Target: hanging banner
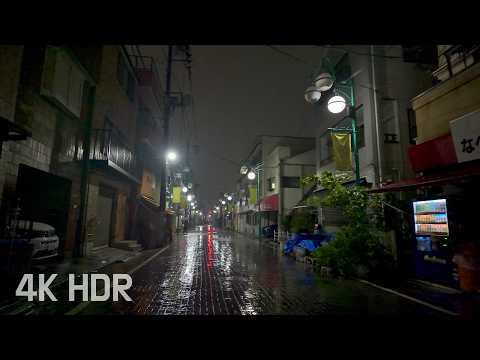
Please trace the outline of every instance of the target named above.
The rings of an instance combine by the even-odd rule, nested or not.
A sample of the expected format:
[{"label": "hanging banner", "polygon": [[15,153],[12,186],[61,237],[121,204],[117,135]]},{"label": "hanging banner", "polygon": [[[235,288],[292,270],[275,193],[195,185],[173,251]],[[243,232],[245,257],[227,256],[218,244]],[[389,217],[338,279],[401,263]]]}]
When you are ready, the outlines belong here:
[{"label": "hanging banner", "polygon": [[257,191],[256,186],[249,186],[249,204],[251,205],[256,203],[257,201]]},{"label": "hanging banner", "polygon": [[352,159],[351,138],[351,134],[345,133],[332,132],[331,134],[333,151],[333,155],[336,167],[336,170],[343,171],[352,171]]},{"label": "hanging banner", "polygon": [[185,197],[183,196],[182,195],[180,203],[180,207],[183,209],[187,208],[187,202]]},{"label": "hanging banner", "polygon": [[173,188],[173,197],[172,202],[176,204],[179,204],[181,201],[181,187],[176,186],[174,187]]}]

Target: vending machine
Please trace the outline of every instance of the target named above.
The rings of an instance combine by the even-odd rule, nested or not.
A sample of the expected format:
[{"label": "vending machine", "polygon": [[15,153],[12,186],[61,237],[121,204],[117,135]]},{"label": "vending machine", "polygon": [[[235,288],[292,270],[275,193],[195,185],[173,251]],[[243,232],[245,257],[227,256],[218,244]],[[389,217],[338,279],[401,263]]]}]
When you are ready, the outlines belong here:
[{"label": "vending machine", "polygon": [[456,268],[452,261],[454,251],[449,231],[447,199],[434,199],[436,200],[417,201],[413,202],[416,251],[416,270],[417,276],[433,282],[441,283],[455,287],[457,283]]}]

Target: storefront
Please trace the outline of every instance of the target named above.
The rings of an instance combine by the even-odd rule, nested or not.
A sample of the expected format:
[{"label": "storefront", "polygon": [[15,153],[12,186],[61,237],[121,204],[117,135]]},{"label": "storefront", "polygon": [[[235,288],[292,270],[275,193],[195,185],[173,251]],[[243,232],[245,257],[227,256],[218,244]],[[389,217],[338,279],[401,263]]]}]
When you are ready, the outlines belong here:
[{"label": "storefront", "polygon": [[261,221],[260,225],[262,229],[265,227],[273,225],[278,225],[278,210],[279,198],[277,193],[273,195],[267,196],[262,199],[260,203],[260,221]]},{"label": "storefront", "polygon": [[[374,193],[401,192],[413,191],[413,196],[409,199],[411,212],[410,217],[411,226],[410,243],[412,247],[414,273],[417,278],[453,287],[462,287],[459,281],[458,272],[458,265],[454,261],[455,256],[463,256],[465,245],[480,248],[479,223],[478,216],[480,204],[480,190],[478,186],[480,179],[480,159],[463,163],[457,163],[451,138],[441,137],[427,146],[443,144],[442,150],[436,153],[430,159],[438,164],[443,162],[442,166],[430,171],[425,175],[379,188],[370,190]],[[414,167],[427,167],[430,163],[423,156],[421,165],[411,153],[410,159]],[[455,161],[448,160],[452,157]]]}]

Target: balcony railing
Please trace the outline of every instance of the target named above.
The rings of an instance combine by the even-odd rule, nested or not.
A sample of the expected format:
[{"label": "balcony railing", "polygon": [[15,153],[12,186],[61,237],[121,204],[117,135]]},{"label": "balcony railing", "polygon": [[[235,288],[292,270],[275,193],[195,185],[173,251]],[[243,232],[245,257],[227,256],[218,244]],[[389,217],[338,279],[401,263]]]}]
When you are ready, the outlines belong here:
[{"label": "balcony railing", "polygon": [[136,164],[134,152],[130,150],[126,143],[116,131],[111,129],[92,129],[90,160],[107,162],[108,166],[112,167],[130,177],[137,178],[136,173]]},{"label": "balcony railing", "polygon": [[161,105],[162,95],[162,87],[158,70],[156,62],[153,57],[140,55],[135,55],[131,54],[130,58],[135,69],[140,86],[151,87],[153,93],[157,104]]},{"label": "balcony railing", "polygon": [[443,50],[439,55],[439,68],[432,73],[439,81],[444,81],[452,77],[458,73],[477,63],[479,59],[480,51],[480,45],[450,45]]}]

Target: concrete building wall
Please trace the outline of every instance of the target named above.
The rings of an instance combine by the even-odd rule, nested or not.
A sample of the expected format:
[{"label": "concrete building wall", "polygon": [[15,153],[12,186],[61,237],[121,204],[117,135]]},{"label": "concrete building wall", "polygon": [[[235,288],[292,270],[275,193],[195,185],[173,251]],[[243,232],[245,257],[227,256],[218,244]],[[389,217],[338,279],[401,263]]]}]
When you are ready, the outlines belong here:
[{"label": "concrete building wall", "polygon": [[417,145],[440,136],[450,133],[450,129],[449,125],[450,121],[468,113],[478,110],[480,107],[480,62],[470,68],[439,84],[414,98],[412,102],[415,113],[417,125]]},{"label": "concrete building wall", "polygon": [[[20,73],[22,56],[23,50],[23,46],[16,46],[0,45],[0,116],[14,122],[14,120]],[[12,154],[10,148],[10,142],[2,143],[2,156],[0,159],[0,204],[2,203],[3,189],[7,173],[11,176],[15,176],[16,171],[14,163],[12,163]]]},{"label": "concrete building wall", "polygon": [[[24,164],[50,173],[51,158],[55,140],[55,131],[57,119],[57,110],[38,94],[33,93],[28,96],[34,110],[31,117],[30,128],[33,137],[23,141],[8,142],[4,144],[4,150],[1,161],[4,163],[4,179],[3,194],[10,194],[15,191],[18,173],[18,164]],[[19,99],[17,105],[23,101],[23,99]]]},{"label": "concrete building wall", "polygon": [[131,149],[134,149],[136,138],[138,106],[138,85],[136,88],[133,102],[129,99],[117,76],[117,68],[119,56],[123,55],[120,46],[109,45],[102,48],[102,59],[100,76],[96,91],[95,102],[95,106],[93,118],[93,128],[104,128],[106,117],[119,129],[126,139]]},{"label": "concrete building wall", "polygon": [[[380,46],[374,46],[374,52],[380,56],[374,58],[377,95],[377,109],[379,121],[380,149],[384,179],[398,180],[398,178],[407,178],[411,173],[405,156],[409,145],[407,110],[410,106],[410,100],[423,89],[427,89],[431,83],[431,75],[414,64],[404,63],[401,58],[402,50],[400,46]],[[362,177],[366,177],[367,181],[378,186],[378,156],[374,90],[372,75],[372,64],[370,56],[350,53],[349,56],[352,74],[357,74],[354,78],[356,105],[364,105],[361,109],[364,129],[364,146],[359,149],[360,171]],[[328,128],[337,126],[344,115],[334,114],[329,113],[326,107],[326,103],[322,103],[316,110],[320,119],[317,131],[317,150],[320,151],[320,137],[329,133]],[[393,130],[396,132],[398,144],[384,144],[384,132]],[[331,163],[325,164],[320,164],[320,152],[317,157],[317,173],[334,170],[333,157]],[[370,54],[370,46],[352,46],[347,48],[363,54]],[[381,55],[394,56],[398,58],[390,59],[382,58]],[[359,112],[356,120],[360,120]],[[381,121],[391,119],[385,123]],[[393,115],[392,120],[389,115]]]},{"label": "concrete building wall", "polygon": [[18,90],[22,56],[23,50],[23,46],[19,46],[15,45],[11,46],[7,45],[0,45],[0,116],[13,121],[15,112],[16,102]]},{"label": "concrete building wall", "polygon": [[315,149],[311,150],[285,160],[283,166],[283,176],[290,177],[298,177],[300,180],[300,188],[283,188],[283,212],[284,214],[290,209],[298,204],[303,197],[307,189],[301,184],[301,179],[306,176],[312,175],[316,173],[315,158]]},{"label": "concrete building wall", "polygon": [[[135,151],[137,139],[137,128],[138,104],[139,100],[138,87],[136,80],[133,100],[129,98],[125,90],[118,80],[117,71],[119,56],[123,56],[127,67],[132,73],[135,69],[129,68],[127,58],[123,53],[120,46],[108,45],[102,47],[102,52],[99,77],[99,81],[96,88],[95,101],[93,116],[93,129],[104,129],[106,117],[118,129],[130,150]],[[114,207],[112,219],[111,243],[126,240],[129,235],[129,199],[140,193],[141,184],[136,184],[119,174],[114,175],[116,170],[110,171],[96,171],[91,173],[89,177],[89,201],[87,213],[88,235],[87,249],[92,249],[96,236],[96,227],[101,215],[97,213],[97,202],[100,188],[105,186],[114,190]]]}]

